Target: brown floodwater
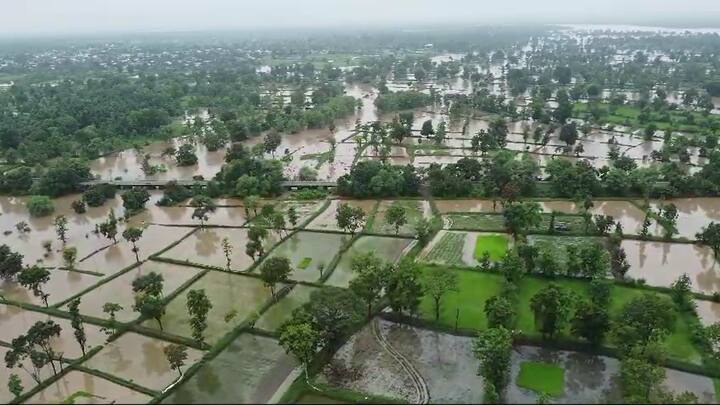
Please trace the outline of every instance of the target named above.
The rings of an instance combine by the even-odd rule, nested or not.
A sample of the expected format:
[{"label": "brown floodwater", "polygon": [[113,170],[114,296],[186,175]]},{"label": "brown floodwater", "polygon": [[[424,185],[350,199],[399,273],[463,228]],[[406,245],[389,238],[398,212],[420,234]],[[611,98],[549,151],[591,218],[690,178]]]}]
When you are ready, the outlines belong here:
[{"label": "brown floodwater", "polygon": [[707,247],[690,244],[655,242],[647,242],[631,240],[623,240],[622,247],[626,250],[628,262],[631,266],[627,276],[636,279],[645,279],[648,285],[668,287],[683,273],[687,273],[691,277],[693,291],[710,294],[720,290],[720,274],[711,249]]},{"label": "brown floodwater", "polygon": [[[3,326],[0,330],[0,341],[9,343],[18,336],[27,332],[29,328],[39,321],[53,320],[55,323],[59,324],[62,330],[60,336],[52,340],[52,347],[58,353],[64,353],[64,358],[76,358],[82,355],[80,347],[74,338],[73,331],[69,320],[62,318],[52,317],[43,313],[35,312],[4,304],[0,304],[0,322]],[[106,335],[102,333],[98,327],[85,323],[85,330],[87,337],[87,349],[104,343]]]},{"label": "brown floodwater", "polygon": [[[7,382],[11,374],[16,374],[20,379],[25,391],[28,391],[37,385],[33,378],[24,370],[18,367],[14,369],[10,369],[6,367],[0,367],[0,379]],[[0,389],[0,401],[3,403],[8,403],[15,398],[7,389]],[[50,367],[41,370],[40,375],[41,381],[51,376],[52,374]],[[9,350],[8,348],[0,347],[0,358],[4,359],[6,354]],[[22,364],[29,365],[28,369],[32,369],[28,360]]]},{"label": "brown floodwater", "polygon": [[456,212],[502,212],[502,208],[499,199],[493,208],[493,200],[480,200],[474,199],[472,200],[435,200],[435,204],[437,208],[441,213]]},{"label": "brown floodwater", "polygon": [[339,231],[340,230],[337,226],[336,215],[338,207],[341,203],[346,203],[353,207],[360,207],[366,214],[366,216],[369,215],[376,205],[376,200],[351,200],[333,199],[325,210],[306,226],[308,229],[329,230]]},{"label": "brown floodwater", "polygon": [[[250,316],[258,315],[258,310],[271,296],[271,290],[263,284],[262,280],[258,278],[216,271],[210,271],[171,301],[166,307],[166,312],[162,319],[163,327],[165,332],[189,338],[193,338],[187,306],[187,295],[191,290],[204,289],[213,306],[207,315],[207,328],[204,333],[205,339],[212,344],[236,327]],[[155,319],[144,321],[143,326],[154,329],[159,330],[159,324]],[[276,291],[282,288],[282,284],[276,285]]]},{"label": "brown floodwater", "polygon": [[153,398],[149,396],[120,385],[84,372],[74,370],[69,372],[57,381],[51,384],[34,395],[24,403],[34,404],[63,403],[74,394],[81,392],[91,395],[90,397],[84,395],[76,397],[72,403],[81,404],[104,404],[111,403],[134,404],[142,404],[147,403]]},{"label": "brown floodwater", "polygon": [[[48,304],[52,305],[65,300],[93,285],[99,282],[101,278],[96,276],[73,271],[67,271],[59,269],[50,270],[50,280],[42,286],[43,293],[49,294],[48,300]],[[20,302],[30,303],[38,305],[44,305],[40,297],[34,296],[32,292],[15,281],[0,281],[0,293],[4,298]]]},{"label": "brown floodwater", "polygon": [[720,322],[720,303],[712,301],[695,299],[696,311],[700,320],[704,326],[709,326],[715,323]]},{"label": "brown floodwater", "polygon": [[[684,237],[690,239],[695,239],[695,234],[702,231],[702,228],[707,226],[711,221],[720,222],[720,198],[682,198],[678,199],[665,200],[664,204],[674,203],[678,210],[678,217],[677,222],[678,236]],[[649,205],[657,212],[661,203],[660,201],[652,201]]]},{"label": "brown floodwater", "polygon": [[[161,256],[190,263],[196,263],[223,268],[226,268],[226,259],[222,246],[222,240],[227,237],[233,249],[231,256],[231,268],[235,271],[241,271],[246,269],[254,262],[245,252],[245,247],[248,241],[246,228],[207,228],[198,230]],[[264,243],[266,252],[279,238],[275,231],[269,231],[268,237]],[[175,228],[166,228],[171,231]],[[177,240],[179,234],[174,236]]]},{"label": "brown floodwater", "polygon": [[[178,372],[171,369],[163,350],[169,343],[160,340],[135,333],[127,332],[117,339],[105,345],[103,349],[84,363],[84,366],[111,374],[133,382],[143,387],[159,391],[165,388],[178,378]],[[191,348],[187,348],[188,357],[183,368],[185,370],[201,358],[204,352]]]},{"label": "brown floodwater", "polygon": [[80,314],[106,319],[109,319],[108,315],[103,312],[102,308],[105,303],[118,303],[124,308],[116,313],[116,319],[121,322],[128,322],[138,318],[139,314],[132,309],[134,302],[134,294],[132,290],[132,282],[138,277],[154,272],[160,274],[163,278],[163,295],[171,294],[183,284],[199,273],[200,269],[193,267],[176,265],[162,262],[148,261],[126,273],[100,286],[81,296]]}]

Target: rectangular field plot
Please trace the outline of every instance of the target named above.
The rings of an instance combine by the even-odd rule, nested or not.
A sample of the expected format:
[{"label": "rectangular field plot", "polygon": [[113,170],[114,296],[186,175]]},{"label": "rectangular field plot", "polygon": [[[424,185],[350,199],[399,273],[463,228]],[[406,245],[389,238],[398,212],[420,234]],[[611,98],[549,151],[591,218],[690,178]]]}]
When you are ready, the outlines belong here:
[{"label": "rectangular field plot", "polygon": [[294,359],[285,352],[274,339],[250,334],[242,334],[227,348],[211,361],[203,366],[191,379],[180,386],[162,402],[166,404],[178,404],[195,403],[199,404],[236,403],[267,403],[297,365]]},{"label": "rectangular field plot", "polygon": [[501,213],[502,211],[500,201],[496,201],[495,207],[492,200],[435,200],[434,202],[440,213],[494,213],[492,212]]},{"label": "rectangular field plot", "polygon": [[446,231],[443,230],[438,233],[435,238],[420,254],[419,259],[425,262],[448,265],[469,266],[475,266],[479,264],[484,252],[489,252],[491,261],[499,261],[504,257],[508,247],[509,239],[507,235],[486,233],[470,232]]},{"label": "rectangular field plot", "polygon": [[[132,251],[132,245],[123,239],[119,233],[118,238],[118,243],[106,248],[79,262],[76,267],[83,270],[96,272],[111,275],[135,263],[136,259],[135,255]],[[191,231],[192,228],[157,226],[151,225],[145,227],[142,238],[136,244],[139,250],[138,255],[141,261],[165,248]]]},{"label": "rectangular field plot", "polygon": [[270,257],[285,257],[289,259],[293,270],[289,277],[290,279],[300,281],[317,281],[320,277],[319,266],[327,267],[339,251],[343,244],[350,240],[350,235],[331,233],[309,232],[300,231],[287,239],[273,250]]},{"label": "rectangular field plot", "polygon": [[[231,269],[235,271],[244,271],[253,264],[253,260],[245,253],[245,247],[248,241],[247,229],[233,229],[207,228],[198,230],[177,245],[162,254],[160,257],[226,269],[226,259],[222,246],[222,239],[227,238],[232,246]],[[269,231],[268,237],[264,242],[265,252],[279,239],[275,232]]]},{"label": "rectangular field plot", "polygon": [[[204,289],[213,306],[208,314],[207,325],[204,335],[207,342],[212,344],[245,320],[248,316],[255,315],[264,303],[271,298],[270,289],[264,286],[263,282],[258,278],[222,272],[210,271],[176,297],[167,305],[165,314],[162,318],[163,330],[168,333],[191,338],[192,334],[186,305],[188,291],[198,289]],[[159,324],[154,318],[143,322],[143,326],[154,329],[159,330]],[[283,286],[277,285],[276,292]]]},{"label": "rectangular field plot", "polygon": [[376,204],[376,200],[340,200],[336,199],[331,201],[330,204],[324,211],[308,224],[307,229],[328,230],[341,231],[337,226],[336,215],[337,209],[340,204],[346,203],[353,207],[359,207],[365,212],[366,217],[371,214]]},{"label": "rectangular field plot", "polygon": [[[711,221],[720,222],[720,199],[716,198],[683,198],[679,199],[666,200],[665,204],[673,203],[678,209],[677,227],[678,233],[676,236],[683,237],[693,240],[695,239],[695,234],[701,232],[703,227],[706,227]],[[661,205],[659,202],[651,202],[650,206],[656,213]]]},{"label": "rectangular field plot", "polygon": [[[148,203],[146,210],[135,216],[139,220],[154,224],[167,225],[200,225],[199,220],[191,218],[195,208],[187,206],[183,206],[161,207]],[[243,207],[217,207],[214,212],[208,214],[208,220],[204,223],[211,225],[242,226],[247,220]],[[189,200],[186,204],[190,204]]]},{"label": "rectangular field plot", "polygon": [[386,262],[394,263],[399,260],[415,241],[411,239],[371,236],[362,236],[353,243],[353,244],[342,256],[330,277],[326,280],[326,284],[338,287],[347,287],[350,281],[355,277],[351,266],[353,257],[359,254],[374,252],[376,256]]},{"label": "rectangular field plot", "polygon": [[[100,277],[78,272],[55,269],[50,271],[50,280],[42,286],[43,293],[49,294],[48,300],[48,304],[51,305],[58,303],[68,298],[101,281]],[[20,302],[36,304],[41,306],[44,305],[41,298],[33,295],[32,291],[15,282],[4,281],[0,283],[0,295],[7,299]]]},{"label": "rectangular field plot", "polygon": [[299,307],[310,300],[310,296],[313,292],[318,290],[318,288],[300,284],[296,284],[287,295],[274,304],[259,318],[254,327],[260,329],[275,332],[284,322],[290,318],[294,309]]},{"label": "rectangular field plot", "polygon": [[[81,348],[76,341],[73,332],[70,321],[68,319],[50,316],[42,313],[26,310],[8,305],[0,304],[0,324],[4,326],[0,330],[0,341],[9,343],[20,335],[26,333],[36,322],[52,320],[61,327],[61,332],[60,336],[52,339],[52,346],[55,351],[59,353],[63,353],[66,359],[73,359],[82,356]],[[106,335],[96,326],[86,323],[84,325],[87,338],[86,350],[105,342]]]},{"label": "rectangular field plot", "polygon": [[[269,204],[274,204],[276,212],[282,213],[286,222],[285,227],[288,229],[292,229],[301,225],[310,217],[316,213],[323,205],[323,201],[296,201],[292,200],[284,201],[276,201],[269,200],[259,203],[263,206]],[[292,206],[296,211],[298,217],[295,227],[289,222],[288,211]],[[255,215],[252,211],[250,223],[256,223]],[[260,209],[258,209],[256,214],[260,214]]]},{"label": "rectangular field plot", "polygon": [[629,240],[624,240],[621,245],[625,249],[630,269],[626,276],[636,279],[645,279],[648,285],[668,287],[683,273],[687,273],[691,277],[693,291],[710,294],[720,289],[720,278],[719,267],[710,248],[691,244],[656,242],[648,242]]},{"label": "rectangular field plot", "polygon": [[602,214],[612,216],[616,222],[620,222],[622,226],[624,233],[629,234],[638,234],[641,230],[643,222],[645,217],[645,213],[633,204],[627,201],[594,201],[594,207],[589,210],[594,215]]},{"label": "rectangular field plot", "polygon": [[558,264],[565,267],[567,255],[567,247],[572,245],[578,247],[591,243],[603,243],[604,239],[600,237],[568,236],[536,235],[529,235],[527,238],[529,244],[535,246],[541,251],[548,251],[552,252],[554,257],[558,260]]},{"label": "rectangular field plot", "polygon": [[140,404],[148,403],[152,397],[96,376],[79,371],[70,371],[61,378],[34,395],[25,403],[34,404],[61,403],[107,403]]},{"label": "rectangular field plot", "polygon": [[129,322],[139,317],[139,313],[133,311],[134,297],[132,289],[132,283],[137,277],[155,272],[163,276],[163,295],[169,295],[201,271],[197,268],[153,261],[148,261],[124,274],[107,282],[95,288],[81,296],[80,314],[86,315],[109,320],[109,315],[103,312],[103,304],[108,303],[115,303],[121,305],[123,309],[115,313],[116,320],[120,322]]},{"label": "rectangular field plot", "polygon": [[[171,369],[163,350],[163,348],[170,344],[161,340],[134,333],[125,333],[119,338],[105,345],[103,349],[83,364],[86,367],[104,372],[132,382],[140,386],[158,391],[162,390],[178,378],[178,372]],[[183,368],[183,372],[202,357],[203,352],[188,347],[187,352],[188,357]]]},{"label": "rectangular field plot", "polygon": [[498,214],[472,214],[451,213],[442,216],[445,229],[472,230],[495,231],[502,231],[506,229],[503,216]]},{"label": "rectangular field plot", "polygon": [[429,219],[431,216],[431,210],[428,202],[419,200],[405,200],[391,201],[385,200],[380,202],[371,231],[377,233],[392,234],[396,234],[395,227],[387,223],[385,215],[388,209],[394,204],[398,204],[405,209],[406,224],[399,228],[399,234],[406,235],[415,235],[414,227],[417,222],[423,218]]}]

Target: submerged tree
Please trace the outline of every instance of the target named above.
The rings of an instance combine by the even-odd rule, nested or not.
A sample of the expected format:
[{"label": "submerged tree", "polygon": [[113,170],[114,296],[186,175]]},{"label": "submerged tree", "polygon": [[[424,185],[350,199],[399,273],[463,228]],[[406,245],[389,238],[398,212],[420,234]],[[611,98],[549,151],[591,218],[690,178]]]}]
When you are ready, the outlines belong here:
[{"label": "submerged tree", "polygon": [[224,237],[221,243],[222,250],[223,248],[223,253],[226,259],[226,267],[227,271],[231,271],[231,262],[233,247],[227,237]]},{"label": "submerged tree", "polygon": [[204,289],[190,290],[187,296],[187,309],[190,316],[190,323],[192,330],[193,339],[199,344],[204,344],[204,332],[207,327],[207,314],[214,307],[205,293]]},{"label": "submerged tree", "polygon": [[79,345],[80,345],[83,356],[87,355],[86,354],[86,349],[87,337],[85,332],[84,325],[82,318],[79,311],[79,307],[81,302],[80,298],[76,298],[69,303],[68,307],[68,311],[71,316],[71,325],[74,330],[74,335]]},{"label": "submerged tree", "polygon": [[129,227],[122,233],[124,239],[132,244],[132,250],[136,258],[136,262],[140,263],[139,256],[139,249],[136,244],[142,237],[144,232],[143,228]]},{"label": "submerged tree", "polygon": [[387,224],[393,226],[395,230],[396,235],[399,234],[399,229],[407,223],[406,210],[399,202],[395,202],[389,207],[385,213],[385,220]]},{"label": "submerged tree", "polygon": [[188,357],[187,352],[187,347],[181,345],[175,344],[171,344],[163,348],[163,351],[167,359],[172,370],[177,370],[181,378],[183,375],[182,368],[185,364],[185,359],[186,361]]},{"label": "submerged tree", "polygon": [[287,281],[289,275],[292,270],[290,265],[290,261],[285,257],[271,257],[264,261],[260,269],[260,275],[265,285],[270,288],[272,296],[275,297],[275,284],[280,283]]},{"label": "submerged tree", "polygon": [[33,265],[22,270],[22,271],[18,276],[18,282],[24,287],[32,291],[33,295],[41,299],[46,307],[48,307],[48,300],[49,294],[43,291],[43,287],[50,279],[50,272],[46,269],[37,265]]},{"label": "submerged tree", "polygon": [[55,218],[54,222],[55,230],[59,240],[64,244],[66,243],[66,239],[68,230],[68,220],[64,215],[60,215]]}]

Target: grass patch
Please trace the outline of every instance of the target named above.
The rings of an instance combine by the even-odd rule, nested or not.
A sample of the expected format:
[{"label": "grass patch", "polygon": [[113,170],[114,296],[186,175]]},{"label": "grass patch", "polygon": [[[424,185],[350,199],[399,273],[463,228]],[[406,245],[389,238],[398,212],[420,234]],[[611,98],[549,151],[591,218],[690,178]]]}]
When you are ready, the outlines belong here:
[{"label": "grass patch", "polygon": [[312,261],[312,258],[308,257],[304,257],[299,263],[297,267],[300,269],[304,270],[305,269],[309,266]]},{"label": "grass patch", "polygon": [[559,396],[563,393],[564,387],[564,369],[552,364],[541,362],[527,361],[520,364],[520,372],[517,379],[517,385],[521,387],[529,389],[538,393],[545,393],[554,396]]},{"label": "grass patch", "polygon": [[572,245],[578,247],[597,242],[602,243],[604,238],[598,237],[570,236],[536,235],[530,235],[528,238],[528,243],[532,245],[537,246],[540,251],[550,251],[561,266],[565,266],[567,255],[567,247]]},{"label": "grass patch", "polygon": [[489,253],[491,261],[500,261],[505,257],[508,247],[508,240],[506,235],[498,234],[493,234],[491,235],[478,235],[475,242],[474,255],[475,259],[480,260],[486,252]]}]

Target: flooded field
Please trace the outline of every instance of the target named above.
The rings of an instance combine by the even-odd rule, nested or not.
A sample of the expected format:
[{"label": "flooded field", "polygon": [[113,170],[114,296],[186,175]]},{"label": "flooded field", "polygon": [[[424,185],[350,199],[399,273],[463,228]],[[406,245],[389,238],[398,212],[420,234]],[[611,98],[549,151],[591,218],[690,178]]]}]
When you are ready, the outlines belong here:
[{"label": "flooded field", "polygon": [[371,236],[362,236],[355,241],[349,250],[344,253],[331,275],[326,282],[327,285],[346,288],[355,276],[352,270],[352,258],[359,254],[374,252],[375,256],[386,262],[393,263],[400,259],[415,241],[411,239]]},{"label": "flooded field", "polygon": [[148,403],[152,397],[87,373],[79,371],[70,371],[60,379],[31,397],[26,403],[32,404],[65,403],[72,398],[72,403],[80,403],[97,404],[108,403],[141,404]]},{"label": "flooded field", "polygon": [[[233,247],[231,258],[231,270],[236,271],[244,271],[253,264],[253,259],[245,253],[245,246],[248,240],[247,229],[206,228],[198,229],[191,235],[165,253],[161,257],[225,269],[228,264],[221,245],[224,238],[228,238]],[[279,239],[277,233],[270,231],[264,243],[266,252]]]},{"label": "flooded field", "polygon": [[[124,334],[119,338],[107,344],[101,351],[84,363],[86,367],[114,375],[146,388],[156,390],[162,390],[178,378],[178,372],[171,369],[163,350],[169,343],[160,340],[129,332]],[[185,369],[199,360],[202,356],[203,352],[187,347],[188,358],[185,362]]]},{"label": "flooded field", "polygon": [[687,273],[691,277],[693,291],[708,294],[712,294],[720,289],[720,274],[718,270],[718,265],[710,248],[691,244],[656,242],[647,242],[628,240],[624,240],[621,246],[625,249],[630,269],[626,276],[636,279],[645,279],[648,285],[655,286],[669,287],[682,273]]},{"label": "flooded field", "polygon": [[696,307],[696,311],[700,320],[704,326],[709,326],[715,323],[720,322],[720,303],[704,300],[700,300],[696,299],[695,301]]},{"label": "flooded field", "polygon": [[[42,289],[45,294],[49,294],[48,300],[48,304],[51,305],[61,302],[81,292],[87,288],[99,282],[102,279],[96,276],[73,271],[69,271],[58,269],[50,270],[50,278],[48,282],[43,285]],[[44,304],[41,298],[34,295],[32,292],[15,281],[6,281],[0,281],[0,295],[8,299],[20,302],[30,303],[41,306]]]},{"label": "flooded field", "polygon": [[415,236],[415,226],[420,219],[429,219],[432,215],[430,205],[428,201],[403,200],[397,201],[382,200],[379,204],[372,230],[373,232],[389,234],[396,234],[396,230],[394,226],[387,223],[386,218],[386,212],[395,202],[405,209],[406,224],[400,227],[398,234]]},{"label": "flooded field", "polygon": [[[0,367],[0,377],[3,381],[7,381],[12,373],[16,374],[20,379],[21,383],[26,390],[26,391],[34,388],[37,384],[30,375],[30,374],[19,368],[11,369],[4,367]],[[5,386],[0,389],[0,400],[4,403],[9,403],[14,397]],[[42,379],[46,378],[52,375],[52,371],[48,369],[46,370],[42,370],[40,374]],[[9,350],[8,348],[0,347],[0,356],[4,359],[6,354]],[[29,362],[23,362],[23,366],[30,366]]]},{"label": "flooded field", "polygon": [[[186,337],[192,339],[192,334],[187,307],[187,295],[190,290],[204,289],[213,306],[207,317],[207,328],[204,333],[206,341],[213,344],[220,338],[244,321],[250,316],[257,315],[259,309],[271,296],[270,289],[258,278],[216,271],[210,271],[172,300],[166,307],[166,313],[161,319],[164,332]],[[144,327],[160,330],[158,320],[150,319],[143,323]],[[282,285],[276,285],[276,291],[282,288]]]},{"label": "flooded field", "polygon": [[218,403],[268,403],[280,386],[298,364],[273,339],[245,333],[241,335],[214,359],[203,366],[193,378],[183,384],[161,403],[170,404],[182,404],[195,403],[199,404]]},{"label": "flooded field", "polygon": [[301,231],[287,239],[273,250],[270,257],[285,257],[289,259],[293,270],[289,277],[290,279],[298,281],[316,281],[321,277],[320,268],[326,269],[342,246],[350,240],[350,236],[339,234]]},{"label": "flooded field", "polygon": [[254,327],[262,330],[274,332],[286,321],[291,318],[292,313],[294,309],[299,307],[310,300],[310,296],[313,292],[318,290],[318,288],[300,284],[296,284],[289,293],[274,304],[255,322]]},{"label": "flooded field", "polygon": [[103,305],[108,302],[120,305],[124,308],[114,314],[118,322],[129,322],[139,317],[140,314],[132,309],[134,302],[134,294],[132,290],[132,283],[136,278],[154,272],[160,274],[163,278],[163,295],[167,296],[173,292],[200,272],[200,269],[154,261],[149,261],[108,282],[97,287],[81,296],[80,314],[108,320],[109,315],[103,312]]},{"label": "flooded field", "polygon": [[441,213],[458,212],[477,212],[481,213],[494,212],[502,212],[502,208],[499,200],[494,205],[492,200],[435,200],[435,204],[437,208]]},{"label": "flooded field", "polygon": [[[672,203],[678,208],[677,228],[679,237],[684,237],[691,240],[695,240],[695,234],[701,232],[703,227],[706,227],[711,221],[720,222],[720,199],[716,198],[686,198],[682,199],[672,199],[664,202],[665,205]],[[657,212],[662,202],[654,201],[649,204],[653,210]]]},{"label": "flooded field", "polygon": [[[59,337],[52,339],[51,344],[52,348],[58,353],[63,353],[65,358],[70,359],[77,358],[82,355],[81,349],[74,337],[70,321],[64,318],[54,317],[41,313],[27,310],[9,305],[0,304],[0,322],[3,326],[0,330],[0,341],[9,343],[20,335],[26,333],[30,327],[39,321],[46,321],[51,320],[58,324],[61,328],[61,333]],[[85,330],[87,337],[87,349],[104,343],[106,336],[96,325],[85,324]]]},{"label": "flooded field", "polygon": [[337,226],[336,215],[338,207],[341,204],[346,203],[355,208],[359,207],[366,213],[366,217],[373,211],[377,203],[375,200],[346,200],[334,199],[326,209],[312,221],[308,224],[307,229],[327,230],[340,231],[340,230]]}]

